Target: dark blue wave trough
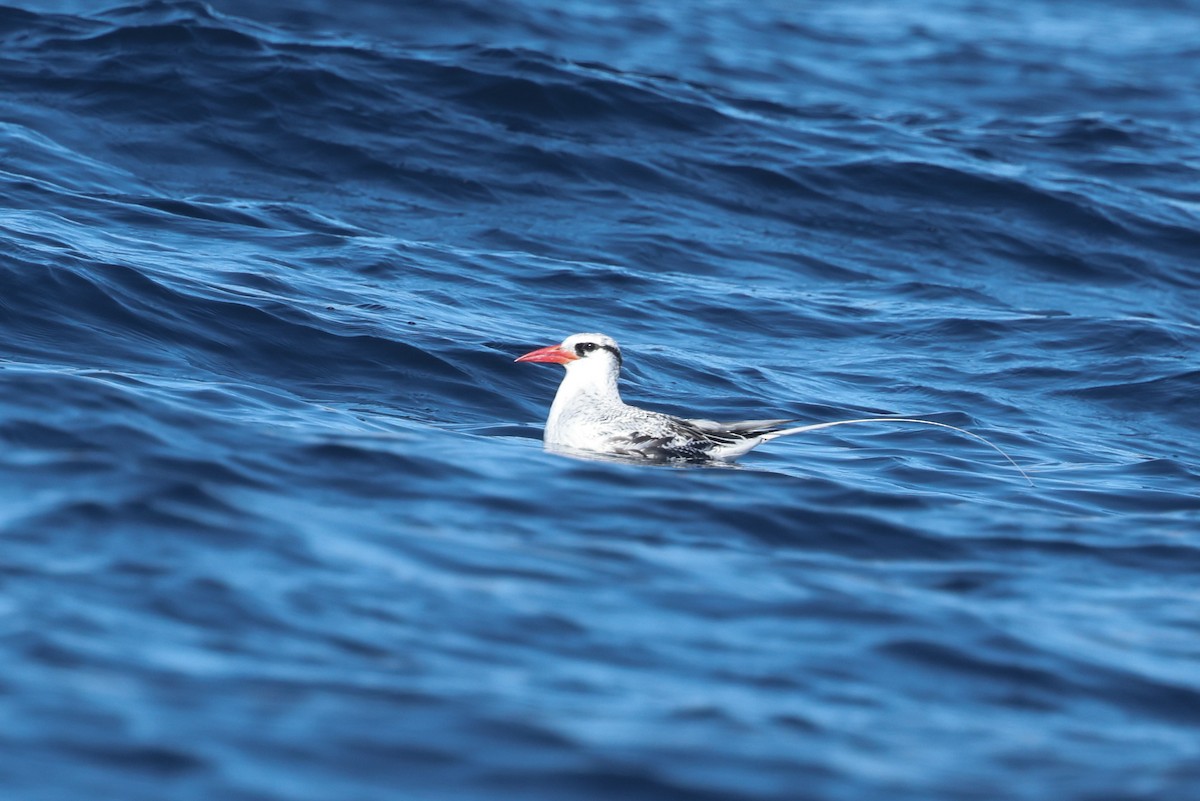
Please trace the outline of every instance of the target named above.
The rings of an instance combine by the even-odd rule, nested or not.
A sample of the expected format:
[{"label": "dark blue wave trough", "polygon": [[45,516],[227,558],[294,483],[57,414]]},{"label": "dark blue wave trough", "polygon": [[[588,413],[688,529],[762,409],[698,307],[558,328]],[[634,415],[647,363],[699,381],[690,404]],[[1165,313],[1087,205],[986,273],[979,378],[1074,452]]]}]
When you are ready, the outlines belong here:
[{"label": "dark blue wave trough", "polygon": [[[570,799],[1185,799],[1200,793],[1200,155],[1196,2],[855,4],[615,2],[151,2],[107,8],[85,0],[2,0],[0,33],[0,789],[21,801]],[[574,332],[592,329],[622,341],[628,399],[666,411],[719,418],[924,416],[988,436],[1034,476],[1035,488],[979,442],[929,428],[848,426],[776,442],[746,457],[739,469],[650,468],[567,459],[542,452],[539,431],[559,375],[511,359]]]}]

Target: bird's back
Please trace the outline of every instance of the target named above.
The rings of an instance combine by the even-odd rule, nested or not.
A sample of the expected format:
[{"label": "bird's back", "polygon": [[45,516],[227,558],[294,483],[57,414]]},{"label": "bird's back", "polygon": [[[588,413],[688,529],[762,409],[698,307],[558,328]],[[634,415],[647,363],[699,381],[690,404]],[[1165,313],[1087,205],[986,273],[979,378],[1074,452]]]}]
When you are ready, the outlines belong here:
[{"label": "bird's back", "polygon": [[583,450],[657,461],[679,460],[694,461],[731,460],[745,453],[760,443],[763,435],[776,431],[789,420],[760,420],[725,422],[697,419],[685,419],[621,403],[597,403],[593,400],[562,408],[558,416],[552,415],[546,430],[546,443],[551,446],[575,450]]}]

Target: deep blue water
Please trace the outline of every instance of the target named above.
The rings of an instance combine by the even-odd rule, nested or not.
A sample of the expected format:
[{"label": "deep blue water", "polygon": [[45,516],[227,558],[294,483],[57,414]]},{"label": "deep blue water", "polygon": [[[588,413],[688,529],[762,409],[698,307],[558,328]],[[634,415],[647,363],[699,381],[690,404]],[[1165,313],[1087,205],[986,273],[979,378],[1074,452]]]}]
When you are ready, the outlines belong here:
[{"label": "deep blue water", "polygon": [[[945,0],[926,4],[572,0],[323,3],[316,0],[106,3],[0,0],[0,796],[21,801],[775,799],[1197,799],[1200,784],[1200,2]],[[809,422],[882,413],[926,416],[989,436],[1032,474],[1035,488],[980,443],[930,428],[849,426],[768,444],[734,469],[658,468],[575,460],[543,452],[538,438],[560,371],[511,362],[523,352],[588,329],[616,336],[626,352],[626,398],[667,411],[718,418],[797,417]]]}]

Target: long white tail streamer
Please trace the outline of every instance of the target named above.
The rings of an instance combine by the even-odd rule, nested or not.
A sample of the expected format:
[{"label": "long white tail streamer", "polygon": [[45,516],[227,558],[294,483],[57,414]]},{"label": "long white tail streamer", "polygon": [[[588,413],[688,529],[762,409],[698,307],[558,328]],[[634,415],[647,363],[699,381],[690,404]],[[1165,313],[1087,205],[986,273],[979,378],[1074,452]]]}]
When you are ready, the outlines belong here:
[{"label": "long white tail streamer", "polygon": [[769,440],[784,436],[819,430],[836,426],[853,424],[886,422],[895,423],[914,423],[948,429],[978,440],[994,450],[1006,459],[1021,475],[1031,486],[1035,486],[1033,481],[1011,456],[989,440],[968,430],[947,424],[933,421],[915,418],[882,417],[843,420],[819,423],[781,430],[762,436],[763,441]]}]

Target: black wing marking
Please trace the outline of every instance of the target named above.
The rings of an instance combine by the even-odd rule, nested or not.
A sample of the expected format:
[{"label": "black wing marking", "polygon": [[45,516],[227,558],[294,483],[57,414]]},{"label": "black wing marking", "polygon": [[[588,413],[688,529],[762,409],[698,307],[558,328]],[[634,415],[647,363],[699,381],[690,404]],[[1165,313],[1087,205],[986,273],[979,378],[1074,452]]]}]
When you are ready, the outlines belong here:
[{"label": "black wing marking", "polygon": [[722,422],[700,419],[678,421],[701,431],[707,436],[720,435],[733,435],[741,439],[745,439],[760,436],[777,431],[796,421],[795,419],[771,419]]},{"label": "black wing marking", "polygon": [[696,461],[710,461],[714,458],[711,451],[720,446],[737,444],[777,430],[779,424],[787,421],[768,420],[725,423],[676,419],[671,421],[671,430],[665,434],[636,433],[612,437],[607,441],[608,451],[618,455],[639,457],[659,461],[673,460]]},{"label": "black wing marking", "polygon": [[707,461],[711,459],[707,451],[712,448],[712,443],[706,443],[702,440],[681,437],[677,434],[659,435],[636,433],[608,438],[606,451],[617,455],[635,457],[656,461],[680,460],[695,461]]}]

